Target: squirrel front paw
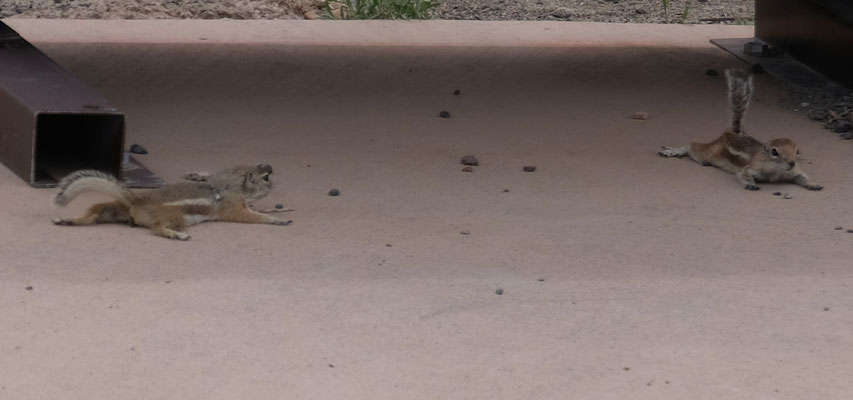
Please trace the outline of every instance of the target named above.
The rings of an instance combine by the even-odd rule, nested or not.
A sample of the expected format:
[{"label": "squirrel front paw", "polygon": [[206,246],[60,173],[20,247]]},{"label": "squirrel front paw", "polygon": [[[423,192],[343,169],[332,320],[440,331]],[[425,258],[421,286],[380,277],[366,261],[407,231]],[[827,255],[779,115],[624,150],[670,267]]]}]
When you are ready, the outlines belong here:
[{"label": "squirrel front paw", "polygon": [[199,182],[208,180],[209,174],[205,173],[195,172],[187,172],[183,177],[183,179],[191,181],[199,181]]},{"label": "squirrel front paw", "polygon": [[746,190],[755,191],[759,190],[760,188],[759,186],[752,184],[747,184],[745,187]]},{"label": "squirrel front paw", "polygon": [[823,189],[823,186],[818,184],[810,184],[805,186],[806,189],[812,191],[819,191]]},{"label": "squirrel front paw", "polygon": [[276,219],[269,222],[269,224],[281,226],[286,226],[291,224],[292,222],[292,220],[280,220]]}]

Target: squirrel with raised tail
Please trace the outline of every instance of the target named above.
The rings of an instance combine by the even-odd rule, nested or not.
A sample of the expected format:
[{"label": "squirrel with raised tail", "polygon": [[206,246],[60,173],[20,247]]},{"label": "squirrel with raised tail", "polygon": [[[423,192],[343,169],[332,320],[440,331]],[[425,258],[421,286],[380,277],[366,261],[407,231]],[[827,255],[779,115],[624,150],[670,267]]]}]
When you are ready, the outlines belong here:
[{"label": "squirrel with raised tail", "polygon": [[823,190],[822,186],[811,182],[798,164],[799,152],[797,144],[790,139],[782,138],[763,143],[748,135],[742,129],[742,120],[751,99],[753,90],[752,77],[741,71],[727,70],[725,75],[728,83],[731,118],[731,126],[716,139],[708,143],[700,143],[694,142],[686,146],[678,147],[663,147],[657,154],[664,157],[681,157],[688,156],[693,160],[705,166],[712,165],[735,175],[747,190],[760,190],[755,182],[791,182],[810,190]]},{"label": "squirrel with raised tail", "polygon": [[133,191],[125,187],[112,176],[96,170],[80,170],[69,175],[59,182],[55,202],[58,206],[65,206],[76,196],[85,191],[99,192],[117,198],[113,202],[94,204],[82,217],[53,219],[53,223],[59,225],[88,225],[100,223],[121,223],[150,228],[156,234],[170,239],[187,240],[191,237],[182,231],[185,227],[207,221],[216,221],[286,225],[291,222],[252,210],[248,204],[266,196],[272,187],[269,177],[272,172],[272,167],[263,163],[252,166],[242,165],[229,168],[196,182],[182,182],[146,191]]}]

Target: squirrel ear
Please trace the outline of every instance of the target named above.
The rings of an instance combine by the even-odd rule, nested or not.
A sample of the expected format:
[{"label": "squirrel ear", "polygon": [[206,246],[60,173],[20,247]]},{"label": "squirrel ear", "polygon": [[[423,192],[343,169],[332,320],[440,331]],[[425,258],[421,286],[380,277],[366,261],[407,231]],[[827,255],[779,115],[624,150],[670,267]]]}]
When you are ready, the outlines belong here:
[{"label": "squirrel ear", "polygon": [[257,163],[256,168],[262,172],[270,174],[273,172],[271,166],[266,164],[258,164]]}]

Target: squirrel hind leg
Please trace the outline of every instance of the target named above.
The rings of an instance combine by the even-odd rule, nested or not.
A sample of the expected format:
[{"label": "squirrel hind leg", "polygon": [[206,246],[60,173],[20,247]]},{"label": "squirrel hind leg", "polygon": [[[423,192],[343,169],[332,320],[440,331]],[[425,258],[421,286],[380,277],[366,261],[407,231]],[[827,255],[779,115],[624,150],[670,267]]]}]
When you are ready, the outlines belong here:
[{"label": "squirrel hind leg", "polygon": [[658,152],[657,154],[662,157],[668,157],[666,158],[676,157],[680,158],[688,155],[689,150],[689,146],[673,147],[669,147],[663,146]]},{"label": "squirrel hind leg", "polygon": [[155,219],[150,228],[154,234],[171,239],[175,239],[185,241],[190,239],[190,235],[180,231],[185,227],[183,215],[179,212],[164,211]]}]

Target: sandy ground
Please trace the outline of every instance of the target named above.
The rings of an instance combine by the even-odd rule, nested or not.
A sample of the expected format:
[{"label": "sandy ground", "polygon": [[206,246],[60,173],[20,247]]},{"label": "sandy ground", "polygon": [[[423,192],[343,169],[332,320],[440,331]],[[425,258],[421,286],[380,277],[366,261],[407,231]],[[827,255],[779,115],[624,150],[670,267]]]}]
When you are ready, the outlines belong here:
[{"label": "sandy ground", "polygon": [[[68,211],[54,208],[51,191],[31,189],[5,168],[0,168],[0,371],[0,399],[104,398],[489,399],[500,398],[577,399],[842,399],[853,395],[852,234],[833,227],[853,228],[850,144],[777,105],[783,92],[768,75],[756,77],[757,94],[745,127],[759,138],[787,136],[800,142],[808,172],[827,189],[818,193],[787,185],[766,185],[758,192],[744,191],[731,175],[687,161],[657,158],[657,147],[713,137],[728,123],[725,84],[703,71],[741,66],[734,58],[707,43],[710,37],[750,37],[750,27],[535,23],[227,21],[12,21],[8,23],[74,74],[88,82],[128,114],[127,141],[149,148],[141,162],[167,180],[176,180],[187,170],[214,169],[238,162],[272,163],[276,190],[260,206],[281,202],[294,209],[289,227],[209,223],[190,228],[190,242],[169,241],[127,226],[56,227],[49,220],[78,212],[95,197],[79,198]],[[473,173],[461,172],[460,157],[470,153],[481,159]],[[635,110],[650,113],[648,121],[628,119]],[[775,190],[793,194],[789,201],[771,194]],[[339,198],[325,195],[332,186],[342,190]],[[533,164],[539,169],[527,174],[520,167]]]}]

